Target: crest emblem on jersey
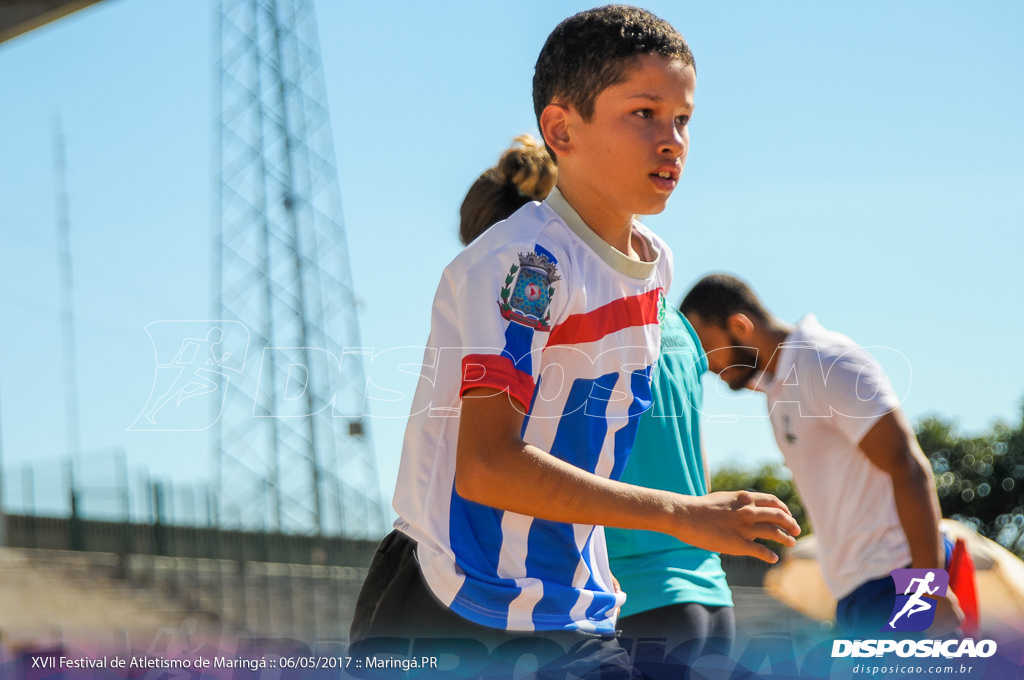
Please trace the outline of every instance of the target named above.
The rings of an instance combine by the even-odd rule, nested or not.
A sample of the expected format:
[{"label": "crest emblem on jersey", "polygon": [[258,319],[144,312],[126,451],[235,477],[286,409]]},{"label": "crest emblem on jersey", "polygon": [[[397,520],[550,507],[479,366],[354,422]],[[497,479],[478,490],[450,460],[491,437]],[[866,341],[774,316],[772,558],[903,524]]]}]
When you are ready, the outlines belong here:
[{"label": "crest emblem on jersey", "polygon": [[550,331],[550,304],[554,291],[553,282],[560,280],[555,263],[545,255],[531,252],[527,254],[519,253],[519,263],[511,266],[500,293],[501,299],[498,303],[502,318],[537,330]]}]

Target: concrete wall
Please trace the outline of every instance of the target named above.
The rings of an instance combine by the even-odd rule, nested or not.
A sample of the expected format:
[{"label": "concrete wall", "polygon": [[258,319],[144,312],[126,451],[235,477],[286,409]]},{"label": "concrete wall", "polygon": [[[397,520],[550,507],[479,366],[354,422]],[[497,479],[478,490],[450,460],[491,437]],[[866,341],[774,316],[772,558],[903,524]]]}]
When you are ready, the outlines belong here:
[{"label": "concrete wall", "polygon": [[377,546],[377,541],[324,537],[247,532],[156,524],[140,524],[19,515],[7,515],[7,544],[11,547],[85,551],[122,554],[132,554],[294,564],[359,567],[367,567]]}]

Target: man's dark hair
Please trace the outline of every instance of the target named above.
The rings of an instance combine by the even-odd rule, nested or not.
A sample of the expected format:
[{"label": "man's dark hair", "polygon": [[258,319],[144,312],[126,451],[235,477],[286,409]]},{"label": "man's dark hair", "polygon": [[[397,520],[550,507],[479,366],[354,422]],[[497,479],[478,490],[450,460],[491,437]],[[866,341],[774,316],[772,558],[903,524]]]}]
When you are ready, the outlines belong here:
[{"label": "man's dark hair", "polygon": [[768,321],[769,313],[756,295],[746,282],[734,276],[726,274],[713,274],[704,277],[687,293],[680,306],[680,311],[685,315],[695,314],[705,323],[712,324],[720,328],[725,327],[728,317],[737,313],[742,313],[761,321]]},{"label": "man's dark hair", "polygon": [[646,10],[624,5],[609,5],[579,13],[564,20],[551,33],[541,51],[536,65],[533,86],[534,107],[538,122],[545,107],[554,101],[573,107],[587,122],[593,114],[596,99],[605,89],[624,80],[628,71],[640,56],[653,53],[682,60],[686,65],[695,66],[693,55],[682,36],[668,23]]}]

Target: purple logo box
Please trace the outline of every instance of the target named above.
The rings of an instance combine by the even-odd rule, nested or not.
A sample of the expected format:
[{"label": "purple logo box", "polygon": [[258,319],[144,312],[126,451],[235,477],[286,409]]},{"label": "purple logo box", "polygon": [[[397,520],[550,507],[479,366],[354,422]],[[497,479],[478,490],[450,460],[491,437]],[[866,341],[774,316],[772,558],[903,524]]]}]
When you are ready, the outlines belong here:
[{"label": "purple logo box", "polygon": [[895,587],[895,603],[888,622],[881,630],[888,631],[918,632],[926,630],[934,621],[936,602],[932,597],[946,597],[949,578],[947,571],[940,569],[898,569],[891,572]]}]

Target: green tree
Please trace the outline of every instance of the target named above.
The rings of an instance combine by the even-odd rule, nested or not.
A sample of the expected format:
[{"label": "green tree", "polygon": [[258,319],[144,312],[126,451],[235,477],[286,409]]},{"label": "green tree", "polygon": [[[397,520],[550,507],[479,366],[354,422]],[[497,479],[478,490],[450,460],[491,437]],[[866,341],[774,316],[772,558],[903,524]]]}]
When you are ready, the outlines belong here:
[{"label": "green tree", "polygon": [[998,423],[978,436],[966,436],[959,433],[951,422],[935,417],[923,419],[917,427],[918,441],[931,462],[943,515],[968,523],[980,533],[996,541],[1019,556],[1024,557],[1024,407],[1017,425]]}]

